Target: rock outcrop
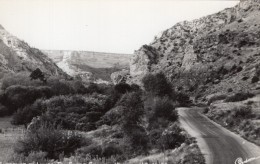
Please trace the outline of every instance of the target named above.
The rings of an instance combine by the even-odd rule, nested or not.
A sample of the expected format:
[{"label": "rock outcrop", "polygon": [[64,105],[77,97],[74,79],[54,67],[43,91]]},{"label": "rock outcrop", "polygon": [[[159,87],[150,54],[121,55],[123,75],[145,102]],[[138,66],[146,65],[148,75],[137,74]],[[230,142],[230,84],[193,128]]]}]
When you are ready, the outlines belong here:
[{"label": "rock outcrop", "polygon": [[113,84],[116,85],[116,84],[128,82],[129,78],[130,79],[129,75],[131,74],[129,74],[129,70],[121,70],[123,71],[118,71],[111,74],[111,79]]},{"label": "rock outcrop", "polygon": [[129,69],[130,54],[124,54],[106,53],[100,52],[82,51],[50,50],[42,50],[47,55],[64,71],[73,77],[78,77],[87,82],[103,83],[107,83],[111,82],[110,75],[114,72],[120,71],[123,69]]},{"label": "rock outcrop", "polygon": [[[208,92],[216,92],[218,89],[225,90],[230,87],[235,88],[234,90],[247,89],[254,88],[249,79],[255,74],[254,70],[260,61],[259,55],[260,49],[260,0],[243,0],[236,6],[232,8],[228,8],[215,14],[207,16],[191,21],[186,21],[178,23],[172,27],[164,31],[159,35],[155,37],[154,41],[148,45],[144,45],[132,56],[130,64],[130,75],[136,83],[139,83],[144,74],[150,72],[163,71],[176,87],[182,87],[192,91],[201,85],[206,86],[215,85],[205,90]],[[237,80],[245,76],[249,76],[246,81]]]},{"label": "rock outcrop", "polygon": [[28,44],[23,41],[12,35],[8,32],[0,25],[0,73],[3,74],[8,73],[27,72],[31,72],[36,69],[38,68],[42,70],[45,74],[49,75],[60,76],[67,76],[67,74],[62,71],[54,62],[39,50],[34,48],[31,48]]}]

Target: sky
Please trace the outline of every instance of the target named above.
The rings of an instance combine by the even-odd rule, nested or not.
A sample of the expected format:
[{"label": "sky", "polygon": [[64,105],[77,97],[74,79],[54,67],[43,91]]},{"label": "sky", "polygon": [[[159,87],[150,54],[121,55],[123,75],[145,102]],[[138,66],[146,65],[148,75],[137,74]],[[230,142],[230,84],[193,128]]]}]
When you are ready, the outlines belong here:
[{"label": "sky", "polygon": [[149,44],[153,40],[155,35],[171,27],[180,21],[196,19],[207,15],[215,13],[228,7],[234,7],[239,1],[211,0],[184,0],[180,1],[174,0],[0,0],[0,24],[9,32],[28,43],[32,46],[40,49],[57,50],[80,50],[131,54],[145,44]]}]

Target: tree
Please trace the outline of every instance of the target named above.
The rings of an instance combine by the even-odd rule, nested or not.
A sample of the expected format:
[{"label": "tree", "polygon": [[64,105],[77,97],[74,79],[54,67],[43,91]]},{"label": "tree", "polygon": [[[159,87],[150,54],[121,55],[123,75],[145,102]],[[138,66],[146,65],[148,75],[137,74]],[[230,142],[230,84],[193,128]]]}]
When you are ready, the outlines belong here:
[{"label": "tree", "polygon": [[35,80],[38,79],[45,83],[47,82],[45,77],[42,71],[38,68],[37,69],[33,71],[30,75],[31,80]]},{"label": "tree", "polygon": [[131,147],[135,153],[142,152],[146,152],[148,145],[147,135],[142,125],[142,120],[144,113],[144,108],[143,103],[140,92],[129,92],[131,93],[126,93],[121,99],[118,104],[118,105],[122,106],[123,113],[121,123],[121,127],[124,134],[125,138],[131,146]]},{"label": "tree", "polygon": [[171,96],[171,95],[173,91],[171,85],[164,74],[161,72],[154,74],[147,74],[142,80],[144,87],[144,89],[148,92],[150,92],[156,95],[157,96],[163,97],[164,96]]}]

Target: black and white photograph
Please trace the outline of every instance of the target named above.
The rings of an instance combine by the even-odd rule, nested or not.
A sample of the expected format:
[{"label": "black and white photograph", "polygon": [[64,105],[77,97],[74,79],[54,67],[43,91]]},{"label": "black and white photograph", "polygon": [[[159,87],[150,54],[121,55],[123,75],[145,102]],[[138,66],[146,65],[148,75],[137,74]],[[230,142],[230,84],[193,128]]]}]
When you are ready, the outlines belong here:
[{"label": "black and white photograph", "polygon": [[0,164],[260,164],[260,0],[0,0]]}]

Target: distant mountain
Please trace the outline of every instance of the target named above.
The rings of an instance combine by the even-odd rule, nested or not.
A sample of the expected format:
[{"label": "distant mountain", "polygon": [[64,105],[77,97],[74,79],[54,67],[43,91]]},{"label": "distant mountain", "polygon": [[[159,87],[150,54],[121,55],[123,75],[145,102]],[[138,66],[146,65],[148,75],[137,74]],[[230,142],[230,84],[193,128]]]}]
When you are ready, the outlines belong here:
[{"label": "distant mountain", "polygon": [[228,8],[220,12],[191,21],[186,21],[178,23],[172,27],[164,31],[159,35],[155,37],[154,41],[148,45],[145,45],[135,52],[131,59],[130,66],[130,74],[131,82],[140,83],[141,78],[147,73],[163,71],[176,89],[188,92],[209,94],[219,92],[251,91],[260,89],[259,79],[260,73],[260,0],[242,0],[239,4],[232,8]]},{"label": "distant mountain", "polygon": [[131,55],[129,54],[104,53],[100,52],[82,51],[55,50],[42,50],[45,54],[49,56],[61,69],[71,76],[75,77],[79,77],[85,81],[104,82],[106,83],[111,81],[110,77],[111,73],[122,70],[123,69],[129,69],[129,63]]},{"label": "distant mountain", "polygon": [[29,72],[29,73],[33,71],[37,68],[40,68],[45,74],[50,75],[54,75],[69,76],[64,72],[49,58],[39,50],[35,48],[30,47],[28,44],[23,41],[12,35],[8,32],[0,25],[0,78],[2,78],[5,73]]}]

